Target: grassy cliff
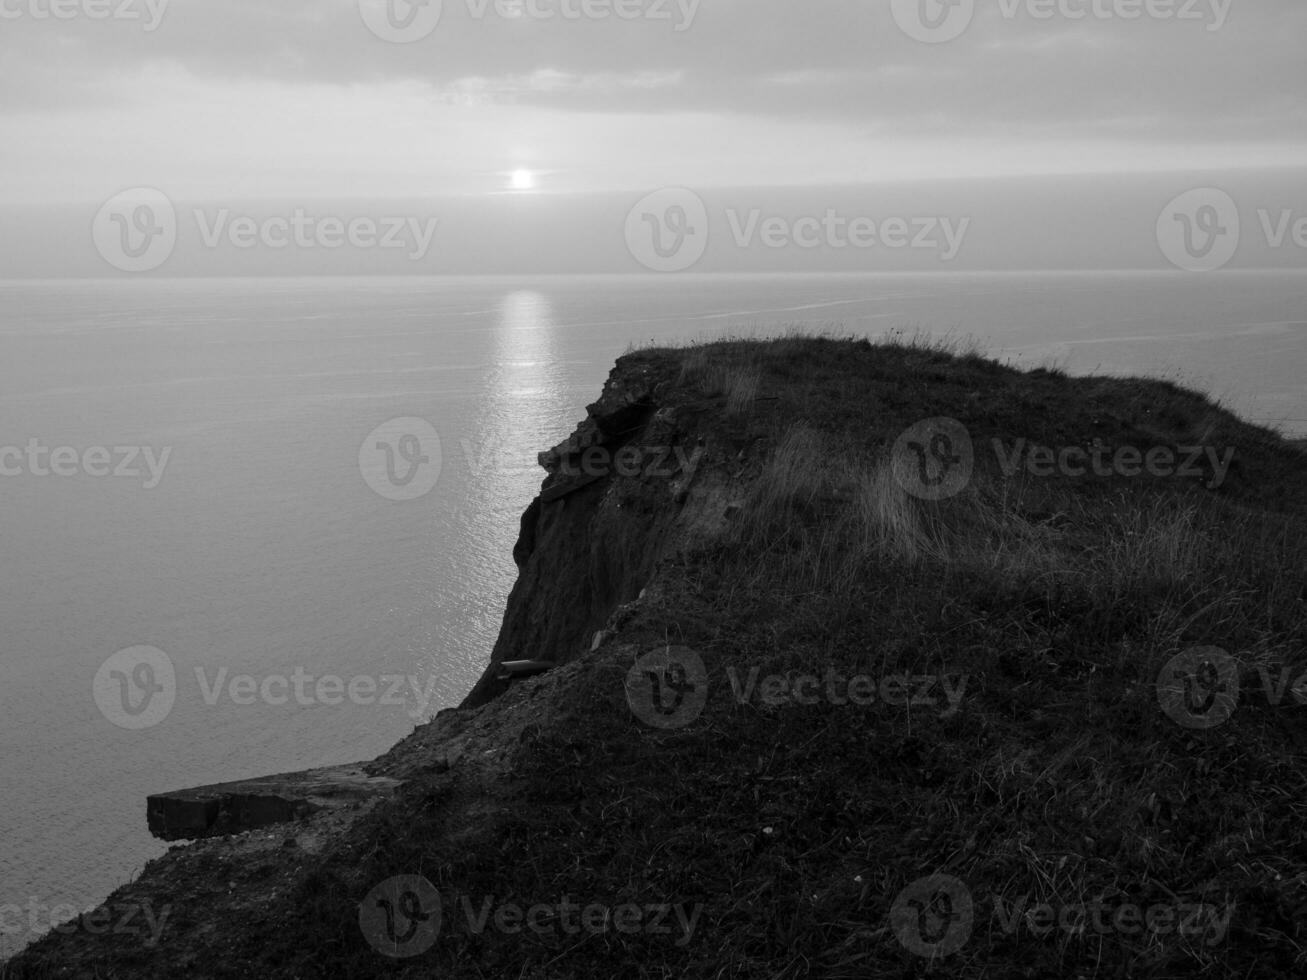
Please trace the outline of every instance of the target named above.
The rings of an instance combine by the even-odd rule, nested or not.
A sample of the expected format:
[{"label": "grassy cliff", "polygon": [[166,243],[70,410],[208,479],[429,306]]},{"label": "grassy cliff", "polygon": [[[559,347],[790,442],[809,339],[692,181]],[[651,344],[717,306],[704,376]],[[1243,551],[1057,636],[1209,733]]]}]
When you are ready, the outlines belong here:
[{"label": "grassy cliff", "polygon": [[547,674],[508,682],[494,665],[467,704],[419,730],[368,769],[406,781],[400,793],[345,822],[336,815],[173,850],[105,906],[170,910],[155,943],[136,931],[79,925],[42,941],[9,966],[4,977],[891,977],[1292,976],[1305,970],[1307,850],[1304,842],[1307,636],[1307,452],[1169,382],[1015,371],[963,350],[800,337],[628,354],[576,435],[541,459],[550,473],[514,552],[522,571],[493,660],[551,660]]}]

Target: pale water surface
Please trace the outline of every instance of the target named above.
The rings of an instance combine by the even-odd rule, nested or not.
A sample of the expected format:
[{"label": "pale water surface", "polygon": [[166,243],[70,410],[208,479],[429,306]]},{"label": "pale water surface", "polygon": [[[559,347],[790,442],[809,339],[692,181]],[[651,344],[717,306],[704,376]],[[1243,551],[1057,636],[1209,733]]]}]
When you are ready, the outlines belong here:
[{"label": "pale water surface", "polygon": [[[511,551],[520,515],[540,483],[534,455],[567,435],[596,395],[614,360],[631,344],[774,332],[793,324],[872,336],[899,329],[976,336],[990,352],[1029,366],[1056,363],[1074,371],[1149,372],[1196,383],[1244,414],[1307,433],[1307,276],[1268,273],[1220,275],[1022,275],[662,278],[246,280],[0,283],[0,446],[145,446],[172,451],[161,484],[144,490],[145,478],[0,476],[0,903],[25,909],[0,919],[0,956],[34,937],[25,927],[30,904],[91,906],[164,849],[145,830],[144,800],[153,791],[375,757],[430,714],[461,699],[488,657],[514,574]],[[405,706],[207,702],[196,671],[212,686],[222,671],[255,675],[414,676],[429,705],[410,693]],[[178,667],[177,704],[163,722],[141,732],[107,722],[90,693],[97,668],[113,652],[145,643],[166,651]],[[374,427],[400,415],[426,418],[442,437],[440,480],[425,498],[399,503],[373,493],[359,472],[359,446]]]}]

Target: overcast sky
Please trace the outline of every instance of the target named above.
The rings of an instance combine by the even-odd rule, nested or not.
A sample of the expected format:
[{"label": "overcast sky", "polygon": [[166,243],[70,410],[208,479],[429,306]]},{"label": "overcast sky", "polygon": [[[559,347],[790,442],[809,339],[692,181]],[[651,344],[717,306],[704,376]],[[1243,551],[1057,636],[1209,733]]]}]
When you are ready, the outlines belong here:
[{"label": "overcast sky", "polygon": [[[125,187],[156,186],[179,198],[398,197],[503,191],[513,170],[530,169],[540,190],[622,190],[677,185],[712,187],[866,182],[920,177],[1129,172],[1307,164],[1306,3],[1295,0],[1061,0],[965,0],[750,0],[586,0],[535,0],[516,17],[502,4],[454,0],[414,7],[396,0],[0,0],[0,202],[29,204],[101,201]],[[914,15],[922,30],[945,25],[924,41],[912,37]],[[596,16],[622,3],[632,19]]]}]

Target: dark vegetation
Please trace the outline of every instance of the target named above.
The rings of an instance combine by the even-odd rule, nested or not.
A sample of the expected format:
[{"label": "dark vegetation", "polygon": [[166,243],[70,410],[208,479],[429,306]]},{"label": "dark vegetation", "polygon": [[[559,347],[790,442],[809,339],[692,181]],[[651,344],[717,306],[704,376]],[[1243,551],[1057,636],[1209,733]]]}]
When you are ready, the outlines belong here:
[{"label": "dark vegetation", "polygon": [[[1165,382],[1015,371],[970,352],[929,345],[795,338],[630,353],[623,364],[657,366],[709,406],[716,465],[749,489],[728,533],[662,566],[657,589],[622,626],[618,641],[646,650],[669,643],[699,650],[708,668],[709,703],[692,724],[663,732],[634,718],[623,689],[630,662],[601,647],[568,673],[565,714],[524,729],[515,761],[472,828],[450,816],[485,790],[454,768],[425,775],[320,860],[300,857],[273,870],[235,865],[196,870],[238,890],[250,875],[285,875],[281,902],[207,923],[201,906],[155,951],[108,936],[70,964],[56,939],[35,946],[7,976],[170,976],[297,977],[1147,977],[1275,977],[1307,973],[1306,707],[1291,689],[1307,662],[1307,455],[1272,432],[1243,423],[1203,396]],[[1048,446],[1208,447],[1237,450],[1224,483],[1174,476],[1006,475],[990,445],[1020,439]],[[497,905],[667,903],[701,911],[687,942],[673,912],[667,934],[542,930],[473,932],[461,901],[478,910],[489,895]],[[965,688],[954,712],[936,681],[925,704],[766,703],[734,697],[755,666],[763,674],[946,676]],[[444,916],[438,943],[415,959],[385,960],[362,938],[358,903],[375,883],[398,874],[425,875],[442,893]],[[912,497],[896,480],[889,450],[906,427],[928,417],[953,417],[972,433],[976,472],[961,494],[934,503]],[[1237,667],[1240,699],[1228,718],[1207,728],[1181,725],[1160,704],[1157,679],[1173,656],[1194,647],[1221,647]],[[905,886],[936,873],[963,882],[974,905],[968,938],[948,956],[921,955],[899,941],[890,908]],[[1107,929],[1046,928],[1037,905],[1070,908],[1102,902]],[[1156,928],[1111,925],[1122,905],[1173,910]],[[922,921],[948,925],[948,906],[929,906]]]}]

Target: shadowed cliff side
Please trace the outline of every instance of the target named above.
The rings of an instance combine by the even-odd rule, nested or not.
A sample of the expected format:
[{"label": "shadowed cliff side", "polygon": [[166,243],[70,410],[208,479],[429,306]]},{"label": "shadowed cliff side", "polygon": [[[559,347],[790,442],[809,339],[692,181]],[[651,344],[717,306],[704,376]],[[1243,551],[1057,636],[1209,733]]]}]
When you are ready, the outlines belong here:
[{"label": "shadowed cliff side", "polygon": [[722,523],[727,505],[719,472],[696,472],[714,433],[703,417],[715,407],[698,392],[675,384],[682,368],[667,358],[636,353],[626,357],[610,377],[600,400],[588,407],[587,417],[568,439],[538,457],[547,474],[540,494],[524,514],[514,556],[520,572],[487,670],[464,702],[464,708],[481,705],[505,689],[498,665],[505,661],[540,659],[563,663],[588,650],[618,608],[638,598],[661,558],[685,548]]},{"label": "shadowed cliff side", "polygon": [[[515,555],[520,572],[488,670],[467,698],[369,764],[346,768],[348,794],[318,775],[175,794],[181,811],[151,801],[161,827],[224,832],[248,810],[273,823],[172,849],[96,911],[37,943],[3,970],[4,977],[701,977],[1289,976],[1302,968],[1307,853],[1300,835],[1307,720],[1307,454],[1270,431],[1242,422],[1204,396],[1164,382],[1020,370],[940,346],[792,337],[623,356],[577,432],[540,458],[548,476],[524,517]],[[552,670],[508,682],[503,663],[546,660]]]}]

